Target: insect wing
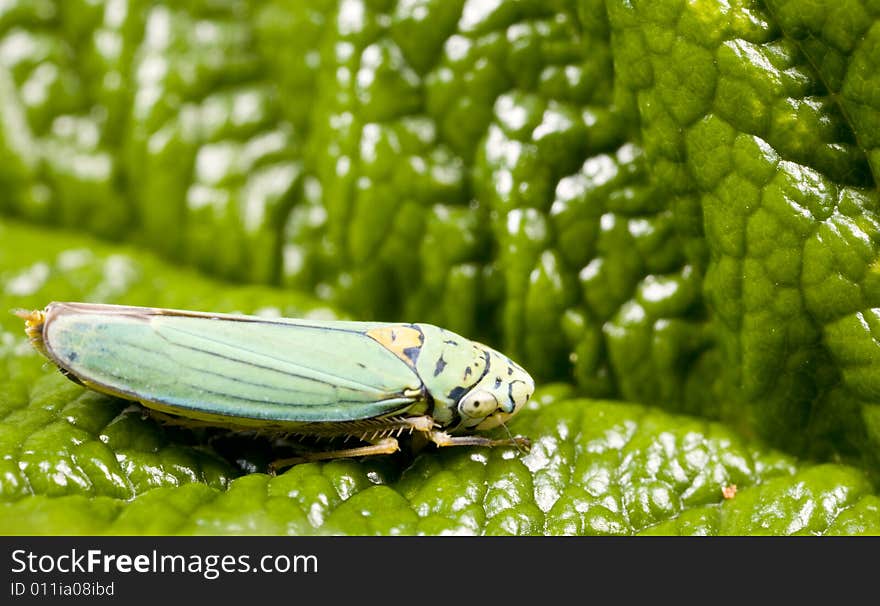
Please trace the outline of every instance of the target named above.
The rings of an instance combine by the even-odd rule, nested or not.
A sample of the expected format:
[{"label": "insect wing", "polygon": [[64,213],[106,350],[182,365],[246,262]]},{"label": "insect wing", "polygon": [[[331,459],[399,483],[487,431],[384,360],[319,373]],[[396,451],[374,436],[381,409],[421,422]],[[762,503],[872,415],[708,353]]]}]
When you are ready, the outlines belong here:
[{"label": "insect wing", "polygon": [[55,304],[48,310],[44,339],[47,351],[56,363],[92,387],[144,402],[161,404],[174,409],[243,418],[290,422],[330,422],[372,418],[404,409],[417,400],[422,383],[414,371],[397,356],[366,335],[359,323],[332,322],[278,321],[248,317],[182,313],[144,308]]}]

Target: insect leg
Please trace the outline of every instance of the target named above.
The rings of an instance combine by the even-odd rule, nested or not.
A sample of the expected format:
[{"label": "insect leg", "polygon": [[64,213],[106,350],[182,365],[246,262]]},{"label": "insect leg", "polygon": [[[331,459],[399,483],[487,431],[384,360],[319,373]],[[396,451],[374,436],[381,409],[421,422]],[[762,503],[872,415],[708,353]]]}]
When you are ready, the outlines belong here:
[{"label": "insect leg", "polygon": [[419,415],[421,416],[406,417],[399,420],[401,424],[409,427],[410,431],[416,431],[426,433],[430,432],[437,425],[433,418],[429,415]]},{"label": "insect leg", "polygon": [[301,463],[338,458],[368,456],[386,454],[390,454],[398,451],[400,447],[396,438],[392,437],[386,437],[372,444],[364,446],[338,450],[305,454],[301,456],[282,459],[272,462],[269,467],[269,471],[270,475],[274,475],[278,469]]},{"label": "insect leg", "polygon": [[437,430],[432,430],[425,433],[428,439],[439,447],[456,446],[480,446],[484,447],[513,446],[522,451],[528,452],[531,446],[531,442],[528,438],[519,436],[506,439],[493,439],[478,435],[452,436],[443,431]]}]

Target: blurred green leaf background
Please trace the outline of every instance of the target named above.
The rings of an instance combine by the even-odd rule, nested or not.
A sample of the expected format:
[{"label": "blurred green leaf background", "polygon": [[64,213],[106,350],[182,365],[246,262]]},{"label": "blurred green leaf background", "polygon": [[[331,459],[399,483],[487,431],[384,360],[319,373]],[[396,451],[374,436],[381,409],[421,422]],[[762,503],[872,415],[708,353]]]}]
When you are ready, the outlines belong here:
[{"label": "blurred green leaf background", "polygon": [[436,323],[499,348],[529,369],[541,385],[535,404],[510,425],[536,442],[531,454],[464,449],[297,466],[275,478],[264,474],[278,447],[272,441],[160,425],[127,402],[88,392],[64,379],[29,347],[17,317],[0,316],[0,533],[225,534],[860,534],[880,531],[880,340],[880,19],[880,7],[866,0],[675,1],[589,0],[187,0],[7,0],[0,13],[0,309],[39,308],[52,300],[82,300],[219,311]]}]

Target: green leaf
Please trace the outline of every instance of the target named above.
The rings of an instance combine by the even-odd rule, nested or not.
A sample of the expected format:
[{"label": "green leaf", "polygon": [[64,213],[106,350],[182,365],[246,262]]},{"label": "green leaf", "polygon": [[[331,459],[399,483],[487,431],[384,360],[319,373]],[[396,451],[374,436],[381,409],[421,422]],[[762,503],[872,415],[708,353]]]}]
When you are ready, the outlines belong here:
[{"label": "green leaf", "polygon": [[[162,425],[133,404],[87,390],[67,380],[31,348],[16,316],[3,317],[0,416],[0,534],[460,534],[630,534],[640,532],[748,533],[865,532],[880,528],[880,511],[865,473],[847,466],[800,464],[791,457],[744,439],[723,425],[628,404],[572,398],[571,388],[562,384],[541,389],[534,403],[511,424],[510,431],[530,436],[535,444],[527,455],[512,449],[452,448],[391,456],[298,465],[273,478],[265,473],[273,453],[271,442],[229,434]],[[63,233],[44,234],[14,223],[0,223],[0,235],[8,245],[0,256],[0,289],[5,307],[37,307],[56,295],[89,301],[98,292],[103,300],[251,312],[256,307],[292,315],[333,313],[310,300],[267,287],[228,287],[170,266],[150,256]],[[722,489],[736,485],[736,497],[725,501]]]},{"label": "green leaf", "polygon": [[[182,533],[210,500],[212,521],[200,531],[309,532],[594,532],[872,532],[876,502],[856,476],[880,471],[880,222],[877,178],[880,172],[880,8],[867,0],[811,1],[546,0],[361,2],[347,0],[127,2],[123,11],[91,0],[11,2],[0,18],[0,215],[92,234],[137,248],[115,247],[9,223],[0,223],[0,300],[12,307],[39,307],[56,298],[178,307],[432,322],[494,344],[528,368],[542,384],[561,380],[575,390],[557,401],[576,418],[599,404],[577,396],[642,403],[633,421],[668,410],[672,427],[715,420],[759,451],[787,453],[794,478],[747,474],[734,500],[681,503],[685,492],[630,494],[629,475],[617,480],[621,502],[596,522],[584,522],[587,496],[571,497],[576,515],[539,499],[538,471],[526,465],[533,503],[494,523],[500,492],[478,501],[494,452],[460,489],[448,487],[449,468],[409,480],[425,459],[455,466],[455,452],[371,466],[372,477],[349,468],[338,477],[382,478],[320,506],[300,516],[278,501],[278,515],[234,520],[236,514],[270,506],[242,474],[262,471],[274,452],[270,444],[159,426],[122,402],[83,392],[40,364],[11,315],[2,319],[0,496],[50,518],[68,502],[97,533],[128,517],[147,529],[153,489],[172,493]],[[571,475],[560,492],[586,490],[584,478]],[[248,503],[222,507],[233,486]],[[526,428],[546,415],[535,410],[517,422]],[[855,466],[806,467],[798,458]],[[785,501],[787,513],[772,521],[773,500]]]},{"label": "green leaf", "polygon": [[876,381],[878,376],[875,309],[880,303],[874,277],[880,246],[877,188],[871,165],[874,144],[868,128],[876,112],[848,83],[872,81],[874,55],[854,41],[864,35],[871,39],[866,3],[800,8],[801,3],[746,3],[728,12],[721,4],[625,3],[608,2],[618,75],[639,103],[642,140],[657,182],[668,192],[677,220],[702,222],[708,255],[693,260],[701,270],[714,348],[708,355],[718,366],[715,393],[722,403],[721,418],[737,422],[793,451],[823,456],[836,452],[876,459]]}]

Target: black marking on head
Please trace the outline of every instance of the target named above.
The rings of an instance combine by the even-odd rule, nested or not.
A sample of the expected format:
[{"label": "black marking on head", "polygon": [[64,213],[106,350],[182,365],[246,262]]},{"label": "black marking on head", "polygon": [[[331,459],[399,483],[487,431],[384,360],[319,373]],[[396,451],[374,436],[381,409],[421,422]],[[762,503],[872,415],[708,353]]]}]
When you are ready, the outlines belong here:
[{"label": "black marking on head", "polygon": [[[513,395],[513,385],[516,383],[525,383],[522,381],[516,380],[509,383],[508,389],[508,397],[512,407],[513,407],[514,411],[516,406],[516,401]],[[525,402],[528,402],[530,395],[526,395]]]},{"label": "black marking on head", "polygon": [[451,390],[448,394],[448,398],[452,401],[458,403],[461,398],[469,391],[469,388],[460,386],[457,386]]},{"label": "black marking on head", "polygon": [[[475,385],[479,383],[486,375],[489,371],[490,367],[490,356],[488,352],[484,350],[483,353],[484,362],[485,362],[482,374],[466,386],[458,386],[452,389],[447,395],[449,399],[457,404],[462,397]],[[471,370],[469,366],[467,370]],[[457,405],[454,409],[457,410]]]},{"label": "black marking on head", "polygon": [[[491,358],[489,352],[486,350],[482,350],[482,353],[484,361],[484,367],[482,372],[480,376],[475,383],[480,381],[489,373],[491,364]],[[475,368],[477,366],[475,363]]]},{"label": "black marking on head", "polygon": [[433,376],[436,377],[443,372],[447,364],[442,355],[442,353],[436,364]]},{"label": "black marking on head", "polygon": [[502,381],[501,377],[496,377],[494,387],[496,389],[500,387],[502,383]]}]

